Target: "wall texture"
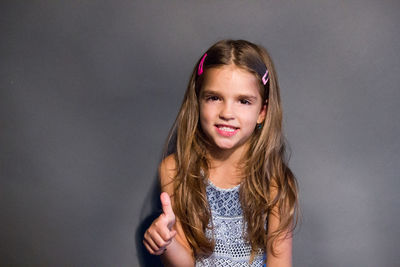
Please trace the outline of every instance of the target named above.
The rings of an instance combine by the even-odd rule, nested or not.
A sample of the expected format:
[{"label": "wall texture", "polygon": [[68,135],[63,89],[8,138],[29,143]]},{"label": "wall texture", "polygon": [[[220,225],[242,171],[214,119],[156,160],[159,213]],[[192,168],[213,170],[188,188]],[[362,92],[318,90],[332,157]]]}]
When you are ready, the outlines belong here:
[{"label": "wall texture", "polygon": [[155,266],[158,260],[145,254],[141,245],[142,232],[158,212],[158,195],[156,172],[164,140],[176,115],[191,71],[196,61],[208,46],[222,38],[246,39],[267,46],[274,60],[278,71],[284,110],[284,128],[292,151],[290,166],[299,179],[303,219],[294,239],[294,266],[395,266],[398,262],[400,206],[399,152],[400,72],[400,2],[387,0],[345,1],[254,1],[235,0],[201,1],[0,1],[0,265],[27,266]]}]

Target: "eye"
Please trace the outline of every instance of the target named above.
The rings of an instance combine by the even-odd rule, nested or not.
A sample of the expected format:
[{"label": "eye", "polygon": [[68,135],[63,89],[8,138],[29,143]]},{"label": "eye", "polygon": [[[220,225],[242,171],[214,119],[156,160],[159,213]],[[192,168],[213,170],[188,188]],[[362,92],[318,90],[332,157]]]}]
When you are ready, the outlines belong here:
[{"label": "eye", "polygon": [[249,105],[252,103],[246,99],[241,99],[239,100],[241,104]]},{"label": "eye", "polygon": [[208,101],[215,101],[219,100],[219,97],[217,96],[207,96],[206,99]]}]

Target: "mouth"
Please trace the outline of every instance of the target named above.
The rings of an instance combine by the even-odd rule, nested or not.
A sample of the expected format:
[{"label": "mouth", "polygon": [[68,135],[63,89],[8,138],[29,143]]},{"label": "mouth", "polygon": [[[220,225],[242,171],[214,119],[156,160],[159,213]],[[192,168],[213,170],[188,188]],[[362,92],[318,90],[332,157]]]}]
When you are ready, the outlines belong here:
[{"label": "mouth", "polygon": [[237,131],[240,129],[237,127],[229,125],[224,125],[218,124],[214,126],[216,127],[218,133],[223,136],[232,136],[237,133]]}]

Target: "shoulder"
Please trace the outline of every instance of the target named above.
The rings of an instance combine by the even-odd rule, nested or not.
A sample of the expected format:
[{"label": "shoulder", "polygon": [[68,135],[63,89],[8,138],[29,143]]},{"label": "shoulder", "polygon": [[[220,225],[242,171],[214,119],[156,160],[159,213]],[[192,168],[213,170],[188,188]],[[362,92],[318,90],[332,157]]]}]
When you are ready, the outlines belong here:
[{"label": "shoulder", "polygon": [[160,182],[161,190],[166,192],[170,194],[171,195],[173,191],[173,182],[177,172],[175,154],[172,154],[163,159],[163,160],[159,166],[158,170],[159,174],[159,180]]},{"label": "shoulder", "polygon": [[[270,212],[268,216],[268,232],[272,234],[272,235],[276,235],[276,239],[272,240],[272,244],[277,255],[273,254],[270,246],[266,247],[267,255],[267,266],[292,266],[292,233],[286,229],[281,229],[281,214],[281,209],[287,206],[288,199],[285,199],[285,201],[279,201],[280,196],[277,195],[281,189],[279,185],[276,180],[271,180],[269,185],[270,195],[270,202],[276,201]],[[281,208],[280,205],[285,205]]]},{"label": "shoulder", "polygon": [[[175,207],[174,186],[174,181],[177,171],[176,155],[172,154],[163,159],[159,167],[159,176],[161,188],[161,192],[167,192],[171,198],[171,202],[173,207]],[[177,232],[175,239],[193,256],[193,252],[186,238],[185,233],[182,227],[179,216],[177,216],[176,219],[175,224],[173,227]],[[176,211],[175,212],[176,215]]]}]

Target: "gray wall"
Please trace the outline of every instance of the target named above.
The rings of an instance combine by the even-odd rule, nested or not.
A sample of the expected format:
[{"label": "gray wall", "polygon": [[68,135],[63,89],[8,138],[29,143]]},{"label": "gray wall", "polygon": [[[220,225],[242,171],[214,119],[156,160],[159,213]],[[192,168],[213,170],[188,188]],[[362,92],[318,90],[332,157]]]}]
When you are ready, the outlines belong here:
[{"label": "gray wall", "polygon": [[294,266],[394,266],[398,263],[399,231],[399,137],[400,5],[399,1],[255,1],[233,0],[203,1],[115,1],[2,1],[0,5],[0,242],[0,265],[83,266],[148,266],[156,264],[156,260],[143,252],[141,245],[142,232],[157,212],[158,192],[156,185],[156,171],[163,143],[178,110],[189,75],[195,62],[209,45],[222,38],[244,38],[266,46],[274,59],[279,76],[283,103],[285,132],[292,151],[290,165],[299,180],[303,220],[295,235],[294,246]]}]

